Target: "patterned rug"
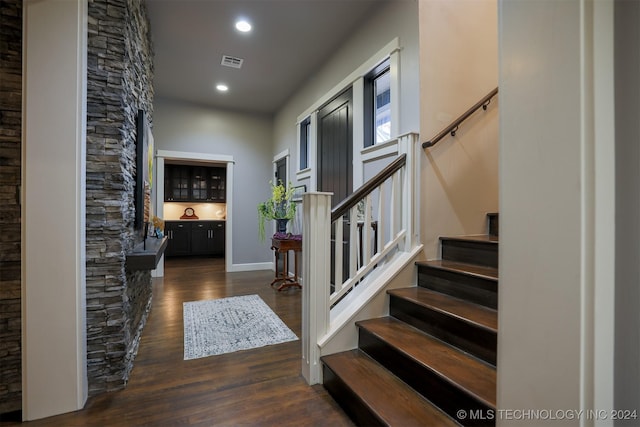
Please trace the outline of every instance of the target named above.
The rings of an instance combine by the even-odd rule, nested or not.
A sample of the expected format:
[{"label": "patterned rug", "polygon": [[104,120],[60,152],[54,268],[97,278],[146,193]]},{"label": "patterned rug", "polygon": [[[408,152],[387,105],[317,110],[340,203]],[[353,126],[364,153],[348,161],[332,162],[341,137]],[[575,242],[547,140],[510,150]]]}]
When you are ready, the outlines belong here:
[{"label": "patterned rug", "polygon": [[297,340],[298,338],[267,305],[258,295],[247,295],[213,300],[190,302],[183,303],[184,323],[184,360],[188,360],[227,353]]}]

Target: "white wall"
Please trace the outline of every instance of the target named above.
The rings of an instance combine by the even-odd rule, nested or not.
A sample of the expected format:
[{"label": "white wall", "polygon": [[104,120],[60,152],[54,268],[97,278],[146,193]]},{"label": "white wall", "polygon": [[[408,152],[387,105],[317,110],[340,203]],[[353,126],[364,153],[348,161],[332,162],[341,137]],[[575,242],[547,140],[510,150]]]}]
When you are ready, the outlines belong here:
[{"label": "white wall", "polygon": [[[274,127],[274,153],[289,149],[291,157],[289,176],[295,179],[299,153],[297,145],[296,122],[298,117],[384,47],[397,37],[400,45],[400,119],[398,125],[398,134],[418,131],[419,121],[419,110],[418,23],[418,6],[416,0],[394,0],[384,4],[356,29],[354,33],[326,63],[321,69],[307,80],[297,92],[276,115]],[[308,179],[301,183],[308,184]]]},{"label": "white wall", "polygon": [[23,418],[28,421],[82,408],[87,398],[85,294],[85,157],[87,1],[32,0],[24,2],[24,92],[23,119],[22,282],[22,322]]},{"label": "white wall", "polygon": [[[594,409],[611,411],[612,401],[613,269],[613,204],[614,185],[612,106],[612,2],[568,1],[516,2],[501,0],[500,5],[500,212],[501,216],[498,360],[498,408],[503,409],[587,410]],[[535,418],[520,421],[499,417],[498,425],[549,425],[549,421]],[[593,421],[584,417],[566,422],[571,425],[591,425]]]},{"label": "white wall", "polygon": [[[420,134],[422,142],[431,139],[498,85],[497,0],[458,0],[454,1],[420,0]],[[421,202],[421,232],[427,258],[432,259],[439,257],[439,236],[446,235],[477,234],[486,233],[486,213],[498,211],[498,99],[494,97],[487,111],[480,110],[461,125],[455,137],[446,136],[434,147],[426,149],[421,172],[422,197]]]},{"label": "white wall", "polygon": [[267,243],[259,243],[257,205],[270,195],[269,180],[273,179],[272,166],[273,155],[272,144],[272,119],[268,116],[228,112],[156,98],[154,105],[154,138],[157,150],[163,150],[233,156],[235,163],[234,167],[233,224],[232,234],[233,244],[233,264],[237,266],[268,262],[272,262],[273,255]]}]

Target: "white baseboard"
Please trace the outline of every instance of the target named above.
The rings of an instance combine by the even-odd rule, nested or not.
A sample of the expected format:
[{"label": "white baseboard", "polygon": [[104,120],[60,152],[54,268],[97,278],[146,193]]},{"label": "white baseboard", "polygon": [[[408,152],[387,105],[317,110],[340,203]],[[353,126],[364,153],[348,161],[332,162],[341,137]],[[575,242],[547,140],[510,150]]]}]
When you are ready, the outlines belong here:
[{"label": "white baseboard", "polygon": [[262,263],[258,263],[236,264],[232,264],[228,272],[242,272],[246,271],[269,270],[274,270],[273,262],[266,262]]}]

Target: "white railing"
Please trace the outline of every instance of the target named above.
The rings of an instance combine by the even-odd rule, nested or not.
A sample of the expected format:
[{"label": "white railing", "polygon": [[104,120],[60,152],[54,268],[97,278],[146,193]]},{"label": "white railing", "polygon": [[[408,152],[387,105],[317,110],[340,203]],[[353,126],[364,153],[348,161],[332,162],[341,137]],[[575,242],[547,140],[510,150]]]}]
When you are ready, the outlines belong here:
[{"label": "white railing", "polygon": [[394,261],[402,254],[410,252],[418,246],[418,233],[416,208],[418,172],[416,161],[419,148],[417,134],[411,133],[397,138],[395,153],[396,159],[331,212],[331,193],[310,192],[303,195],[303,262],[302,355],[303,359],[302,372],[309,385],[321,382],[321,370],[319,358],[322,354],[322,346],[330,336],[353,320],[351,316],[344,313],[355,313],[370,297],[372,288],[379,289],[384,286],[389,270],[399,266]]}]

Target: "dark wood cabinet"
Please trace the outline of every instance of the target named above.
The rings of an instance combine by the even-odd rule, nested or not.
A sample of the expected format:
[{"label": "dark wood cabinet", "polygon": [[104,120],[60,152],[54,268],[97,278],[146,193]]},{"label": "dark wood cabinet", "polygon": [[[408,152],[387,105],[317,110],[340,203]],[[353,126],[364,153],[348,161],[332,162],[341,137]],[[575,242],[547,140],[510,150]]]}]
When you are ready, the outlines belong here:
[{"label": "dark wood cabinet", "polygon": [[166,256],[179,256],[190,255],[191,251],[191,224],[183,221],[165,221],[165,234],[168,238],[168,245],[165,252]]},{"label": "dark wood cabinet", "polygon": [[166,256],[185,256],[194,255],[223,256],[225,247],[225,221],[166,221],[165,226],[166,234],[169,240],[166,252]]},{"label": "dark wood cabinet", "polygon": [[213,221],[211,224],[211,234],[210,245],[211,254],[215,256],[224,256],[225,252],[225,222],[221,221]]},{"label": "dark wood cabinet", "polygon": [[226,169],[222,167],[190,166],[186,165],[170,165],[165,165],[165,195],[164,200],[169,202],[174,201],[199,202],[217,202],[222,203],[226,201]]},{"label": "dark wood cabinet", "polygon": [[192,228],[191,235],[191,255],[210,255],[210,234],[211,236],[210,226],[208,222],[200,222],[191,224]]}]

